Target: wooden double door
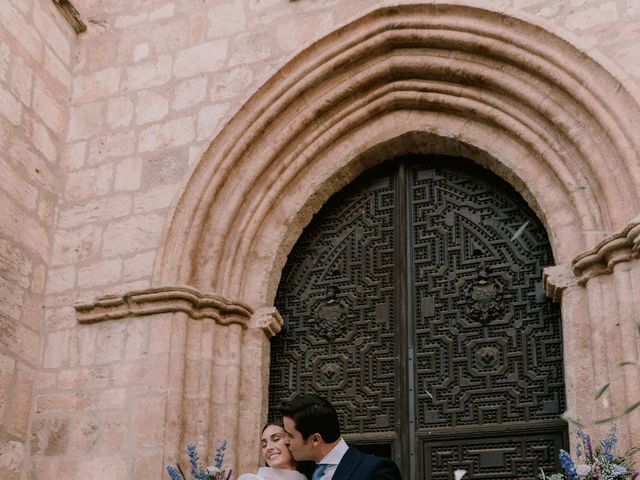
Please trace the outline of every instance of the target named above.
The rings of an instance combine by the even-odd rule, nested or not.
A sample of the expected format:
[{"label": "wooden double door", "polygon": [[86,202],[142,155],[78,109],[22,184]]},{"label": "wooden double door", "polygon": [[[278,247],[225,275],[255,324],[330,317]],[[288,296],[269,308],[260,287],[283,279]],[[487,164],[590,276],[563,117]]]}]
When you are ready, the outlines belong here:
[{"label": "wooden double door", "polygon": [[400,158],[369,171],[329,200],[304,232],[287,259],[275,303],[286,323],[282,332],[272,340],[269,396],[271,417],[277,417],[277,405],[301,392],[316,392],[328,398],[338,408],[346,440],[369,452],[394,458],[406,479],[452,479],[456,468],[469,472],[465,479],[535,479],[542,467],[547,473],[558,470],[557,451],[567,445],[567,428],[559,417],[565,407],[560,308],[547,299],[541,286],[542,268],[554,263],[546,232],[536,215],[509,185],[463,158],[423,156]]}]

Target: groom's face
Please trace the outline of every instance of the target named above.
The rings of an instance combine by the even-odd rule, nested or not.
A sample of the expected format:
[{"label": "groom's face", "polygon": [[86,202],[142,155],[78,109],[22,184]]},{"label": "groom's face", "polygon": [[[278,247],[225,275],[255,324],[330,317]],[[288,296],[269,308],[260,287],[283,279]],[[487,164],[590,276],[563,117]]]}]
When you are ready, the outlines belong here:
[{"label": "groom's face", "polygon": [[316,438],[320,434],[312,434],[305,440],[300,432],[296,429],[296,425],[293,419],[288,417],[284,417],[284,426],[287,437],[287,444],[291,453],[295,460],[300,461],[308,460],[319,461],[316,457],[317,451],[316,445],[317,443]]}]

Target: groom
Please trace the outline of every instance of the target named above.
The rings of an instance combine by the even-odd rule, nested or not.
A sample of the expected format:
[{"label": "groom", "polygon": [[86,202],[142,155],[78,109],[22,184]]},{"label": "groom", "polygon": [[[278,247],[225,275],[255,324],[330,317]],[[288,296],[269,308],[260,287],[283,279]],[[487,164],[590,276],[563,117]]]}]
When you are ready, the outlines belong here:
[{"label": "groom", "polygon": [[281,408],[289,448],[296,461],[311,460],[317,462],[312,480],[400,480],[400,473],[394,462],[388,459],[364,454],[354,448],[348,446],[340,436],[339,420],[336,410],[326,399],[314,394],[300,394]]}]

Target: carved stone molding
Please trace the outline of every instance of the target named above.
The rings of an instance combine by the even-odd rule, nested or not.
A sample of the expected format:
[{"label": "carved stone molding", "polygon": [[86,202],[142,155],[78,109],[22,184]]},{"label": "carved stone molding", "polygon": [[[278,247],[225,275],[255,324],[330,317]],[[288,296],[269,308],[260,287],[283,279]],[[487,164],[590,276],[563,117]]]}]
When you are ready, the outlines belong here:
[{"label": "carved stone molding", "polygon": [[628,225],[620,232],[609,236],[605,238],[594,248],[576,256],[572,262],[572,269],[575,276],[577,284],[584,285],[590,279],[599,275],[611,273],[615,265],[622,262],[625,262],[640,256],[640,221],[634,221]]},{"label": "carved stone molding", "polygon": [[584,286],[590,279],[598,276],[611,273],[616,264],[640,257],[640,222],[634,221],[628,225],[620,232],[606,237],[595,247],[576,256],[570,265],[560,265],[544,268],[543,283],[547,296],[556,302],[560,301],[564,289],[576,285]]},{"label": "carved stone molding", "polygon": [[[79,303],[75,305],[79,323],[86,324],[134,316],[140,316],[164,313],[183,312],[195,319],[211,318],[220,324],[226,325],[236,323],[248,329],[252,326],[251,318],[254,313],[252,308],[247,305],[237,302],[232,302],[220,296],[203,293],[193,287],[157,287],[144,290],[130,292],[122,296],[104,296],[87,303]],[[267,336],[273,328],[269,322]]]}]

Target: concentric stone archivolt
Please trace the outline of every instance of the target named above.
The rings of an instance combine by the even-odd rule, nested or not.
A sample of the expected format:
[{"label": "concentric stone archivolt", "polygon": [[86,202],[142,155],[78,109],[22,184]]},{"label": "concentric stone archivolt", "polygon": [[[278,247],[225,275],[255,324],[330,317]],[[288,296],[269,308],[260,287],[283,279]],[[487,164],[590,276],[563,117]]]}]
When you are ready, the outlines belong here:
[{"label": "concentric stone archivolt", "polygon": [[[257,305],[270,305],[288,249],[323,202],[365,169],[390,158],[392,153],[456,153],[460,150],[483,152],[471,158],[497,173],[518,188],[547,225],[557,262],[566,263],[580,252],[597,245],[599,237],[588,232],[616,230],[626,223],[638,201],[640,139],[631,127],[640,121],[638,102],[618,79],[568,42],[536,25],[505,14],[462,5],[418,4],[378,9],[313,44],[288,63],[251,98],[218,136],[194,171],[177,206],[158,259],[157,284],[191,284]],[[413,149],[401,144],[411,137]]]}]

